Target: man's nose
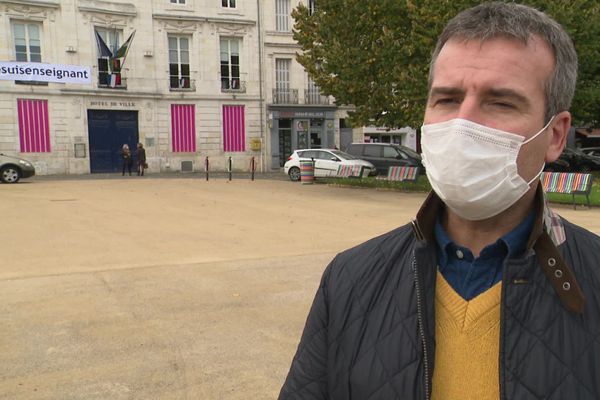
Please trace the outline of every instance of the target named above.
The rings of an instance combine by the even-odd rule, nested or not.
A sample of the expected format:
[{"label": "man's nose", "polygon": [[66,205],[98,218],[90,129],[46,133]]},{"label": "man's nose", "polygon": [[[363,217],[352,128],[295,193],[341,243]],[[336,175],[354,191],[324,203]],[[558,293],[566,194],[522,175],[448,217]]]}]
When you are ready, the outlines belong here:
[{"label": "man's nose", "polygon": [[457,113],[454,118],[459,118],[482,124],[484,123],[485,117],[482,112],[481,108],[478,101],[473,98],[466,97],[461,103],[457,109]]}]

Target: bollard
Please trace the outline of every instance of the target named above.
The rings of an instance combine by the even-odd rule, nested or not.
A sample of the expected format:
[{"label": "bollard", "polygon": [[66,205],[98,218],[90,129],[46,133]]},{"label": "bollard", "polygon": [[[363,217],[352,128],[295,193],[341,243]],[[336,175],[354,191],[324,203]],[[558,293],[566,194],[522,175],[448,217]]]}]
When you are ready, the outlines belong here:
[{"label": "bollard", "polygon": [[209,181],[209,160],[208,155],[205,159],[205,165],[206,181]]},{"label": "bollard", "polygon": [[233,180],[232,179],[232,157],[230,156],[228,160],[228,167],[229,177],[229,181]]},{"label": "bollard", "polygon": [[304,184],[312,184],[314,179],[314,160],[312,157],[311,160],[301,160],[300,162],[301,178],[301,183]]},{"label": "bollard", "polygon": [[255,162],[255,157],[252,157],[250,163],[251,176],[251,180],[254,181],[255,169],[256,169]]}]

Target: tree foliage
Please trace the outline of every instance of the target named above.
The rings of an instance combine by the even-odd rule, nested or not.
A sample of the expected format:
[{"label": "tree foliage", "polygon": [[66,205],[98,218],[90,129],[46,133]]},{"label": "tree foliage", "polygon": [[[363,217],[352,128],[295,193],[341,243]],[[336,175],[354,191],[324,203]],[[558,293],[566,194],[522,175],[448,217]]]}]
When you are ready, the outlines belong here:
[{"label": "tree foliage", "polygon": [[[353,104],[357,109],[350,115],[354,125],[372,125],[392,127],[411,126],[417,127],[421,125],[427,93],[427,79],[430,58],[438,36],[448,20],[462,10],[481,2],[472,0],[318,0],[315,14],[310,15],[308,10],[302,3],[291,13],[295,20],[294,39],[301,45],[302,51],[296,58],[324,93],[335,97],[338,104]],[[529,0],[525,2],[555,17],[566,29],[572,37],[580,58],[580,77],[572,109],[575,125],[592,124],[600,119],[600,3],[596,0]]]}]

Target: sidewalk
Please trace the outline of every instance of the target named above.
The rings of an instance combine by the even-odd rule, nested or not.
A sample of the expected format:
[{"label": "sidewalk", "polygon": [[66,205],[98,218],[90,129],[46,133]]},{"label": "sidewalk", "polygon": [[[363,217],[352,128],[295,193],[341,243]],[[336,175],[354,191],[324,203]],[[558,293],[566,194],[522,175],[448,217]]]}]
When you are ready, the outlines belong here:
[{"label": "sidewalk", "polygon": [[[134,172],[131,176],[127,175],[123,176],[120,172],[116,173],[73,174],[49,175],[37,175],[31,178],[22,180],[23,182],[32,181],[79,180],[117,179],[124,179],[129,178],[134,179],[146,179],[150,178],[155,179],[206,179],[206,172],[172,172],[146,173],[143,177],[138,175]],[[283,169],[272,171],[255,173],[255,180],[263,179],[276,180],[289,180],[289,177],[283,173]],[[232,180],[251,180],[251,176],[250,172],[232,172]],[[209,172],[209,180],[216,179],[220,180],[225,179],[226,181],[230,175],[226,172]]]}]

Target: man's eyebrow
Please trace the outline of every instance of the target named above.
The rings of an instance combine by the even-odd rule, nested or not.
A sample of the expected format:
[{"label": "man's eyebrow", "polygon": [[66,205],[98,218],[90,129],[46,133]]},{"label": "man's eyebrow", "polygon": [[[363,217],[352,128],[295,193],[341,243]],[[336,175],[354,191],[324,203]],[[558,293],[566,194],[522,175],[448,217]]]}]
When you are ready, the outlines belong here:
[{"label": "man's eyebrow", "polygon": [[486,93],[490,96],[500,98],[505,98],[512,99],[521,103],[525,104],[529,104],[527,97],[523,95],[518,92],[511,89],[489,89]]},{"label": "man's eyebrow", "polygon": [[464,90],[457,87],[443,87],[439,86],[441,87],[433,87],[431,90],[429,95],[430,97],[444,95],[449,95],[453,96],[458,95],[464,95]]}]

